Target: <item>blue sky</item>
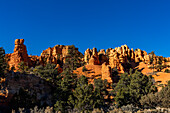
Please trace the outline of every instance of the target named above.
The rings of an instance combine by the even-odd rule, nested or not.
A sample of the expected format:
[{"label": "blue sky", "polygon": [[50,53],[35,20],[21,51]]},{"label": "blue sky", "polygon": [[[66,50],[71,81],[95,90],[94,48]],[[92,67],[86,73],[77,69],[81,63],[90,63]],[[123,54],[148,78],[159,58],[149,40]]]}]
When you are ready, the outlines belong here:
[{"label": "blue sky", "polygon": [[27,46],[28,54],[36,55],[40,55],[41,52],[49,47],[52,47],[58,44],[65,45],[75,45],[83,53],[87,48],[91,48],[96,47],[99,51],[99,49],[103,49],[112,48],[126,44],[131,48],[139,48],[148,52],[155,51],[156,55],[162,55],[166,57],[170,57],[170,0],[0,0],[0,46],[4,47],[7,53],[12,53],[14,48],[14,43],[15,39],[20,38],[25,39],[25,45]]}]

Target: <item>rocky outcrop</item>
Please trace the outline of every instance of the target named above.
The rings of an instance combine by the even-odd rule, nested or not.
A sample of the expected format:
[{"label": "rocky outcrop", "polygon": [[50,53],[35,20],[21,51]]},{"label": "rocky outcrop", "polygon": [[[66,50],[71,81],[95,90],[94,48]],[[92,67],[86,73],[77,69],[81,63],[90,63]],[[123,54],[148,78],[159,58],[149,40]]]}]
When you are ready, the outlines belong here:
[{"label": "rocky outcrop", "polygon": [[24,61],[25,65],[29,66],[30,67],[34,67],[38,65],[44,65],[48,63],[53,63],[57,65],[58,68],[59,66],[61,71],[62,70],[62,66],[65,61],[66,57],[73,57],[69,55],[69,51],[73,49],[80,62],[84,61],[86,64],[93,65],[102,65],[106,61],[106,65],[110,65],[111,68],[117,68],[120,73],[123,73],[129,69],[134,67],[141,62],[143,62],[147,64],[151,64],[151,59],[153,59],[153,64],[157,64],[160,59],[164,62],[165,61],[170,61],[170,58],[167,58],[159,57],[154,54],[147,54],[147,52],[140,49],[130,49],[127,45],[123,45],[120,47],[113,48],[115,49],[110,48],[106,50],[102,49],[98,51],[97,50],[96,48],[90,49],[88,48],[85,52],[83,58],[83,54],[78,51],[78,49],[73,46],[71,46],[57,45],[51,48],[51,47],[43,51],[40,56],[33,56],[29,55],[28,57],[26,46],[24,44],[24,39],[17,39],[16,38],[15,43],[14,53],[10,54],[6,54],[6,56],[10,69],[13,65],[17,71],[18,65],[21,61]]},{"label": "rocky outcrop", "polygon": [[84,56],[84,60],[85,62],[90,64],[91,65],[99,65],[100,62],[99,61],[98,53],[96,48],[90,49],[88,48],[85,52]]},{"label": "rocky outcrop", "polygon": [[40,63],[44,65],[44,64],[48,63],[52,63],[61,65],[65,62],[65,58],[70,56],[68,56],[69,54],[69,50],[70,52],[72,48],[75,52],[75,53],[79,58],[80,60],[83,55],[83,54],[78,51],[78,48],[76,48],[73,46],[55,45],[57,46],[52,47],[54,48],[49,48],[45,50],[44,49],[40,56]]},{"label": "rocky outcrop", "polygon": [[[106,53],[109,57],[109,66],[110,64],[111,68],[115,68],[115,67],[117,68],[119,72],[124,73],[124,71],[129,71],[126,69],[133,67],[135,63],[142,62],[149,63],[150,61],[150,56],[146,54],[148,53],[145,51],[143,51],[139,49],[137,49],[134,51],[132,47],[132,49],[128,49],[130,48],[126,45],[122,45],[121,47],[117,47],[114,49],[110,48],[106,50]],[[156,59],[153,60],[156,61]]]},{"label": "rocky outcrop", "polygon": [[29,57],[28,56],[26,46],[24,44],[24,39],[16,39],[15,41],[15,45],[14,52],[11,54],[7,54],[6,56],[8,59],[8,63],[10,68],[13,67],[15,67],[16,71],[18,68],[18,64],[23,61],[24,63],[25,61],[25,65],[31,66],[31,61]]},{"label": "rocky outcrop", "polygon": [[34,67],[38,65],[44,65],[48,63],[53,63],[60,67],[60,71],[62,70],[61,67],[63,64],[65,60],[68,55],[70,50],[73,48],[75,52],[76,55],[80,57],[79,59],[82,60],[83,54],[78,51],[78,48],[76,48],[73,46],[71,46],[57,45],[52,48],[49,48],[45,50],[44,49],[40,56],[36,56],[28,55],[27,52],[26,46],[24,44],[24,39],[16,39],[15,41],[15,45],[14,52],[11,54],[6,54],[7,61],[9,65],[10,69],[11,67],[15,67],[16,71],[18,68],[18,64],[23,61],[25,64],[26,65],[30,67]]},{"label": "rocky outcrop", "polygon": [[165,58],[167,62],[170,62],[170,57],[166,58]]},{"label": "rocky outcrop", "polygon": [[105,62],[109,63],[108,62],[108,59],[105,53],[105,50],[103,49],[101,49],[98,53],[96,48],[90,49],[89,48],[85,51],[84,58],[84,62],[88,63],[86,64],[95,65],[100,65],[104,63]]},{"label": "rocky outcrop", "polygon": [[102,71],[101,69],[102,73],[102,79],[105,80],[106,78],[107,82],[112,83],[113,82],[112,79],[111,72],[111,68],[108,64],[107,66],[105,61],[102,65]]}]

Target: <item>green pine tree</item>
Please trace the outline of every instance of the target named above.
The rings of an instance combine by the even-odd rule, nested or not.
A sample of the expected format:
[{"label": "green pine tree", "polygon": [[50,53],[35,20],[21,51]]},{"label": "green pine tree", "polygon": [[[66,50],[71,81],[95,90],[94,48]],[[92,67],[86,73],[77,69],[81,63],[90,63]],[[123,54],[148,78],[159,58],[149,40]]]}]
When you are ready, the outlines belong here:
[{"label": "green pine tree", "polygon": [[74,103],[72,103],[75,107],[77,109],[81,112],[83,112],[87,110],[87,111],[91,111],[95,106],[94,97],[93,85],[92,84],[88,84],[88,81],[86,77],[82,75],[78,80],[77,86],[74,92],[73,91],[73,95],[75,99]]},{"label": "green pine tree", "polygon": [[120,107],[124,105],[131,104],[133,104],[135,106],[141,106],[140,102],[138,101],[142,98],[141,97],[147,94],[152,92],[156,92],[157,90],[157,89],[153,84],[153,80],[151,79],[154,79],[150,76],[143,75],[140,71],[139,73],[136,69],[135,73],[129,75],[126,73],[122,75],[121,74],[121,78],[117,84],[117,85],[114,90],[115,90],[116,94],[115,98],[115,102],[119,108]]},{"label": "green pine tree", "polygon": [[95,86],[94,93],[95,96],[94,99],[95,108],[101,108],[105,105],[105,101],[104,96],[106,96],[110,93],[107,91],[107,84],[108,86],[107,80],[103,80],[100,78],[96,79],[94,81],[94,88]]},{"label": "green pine tree", "polygon": [[32,96],[29,91],[25,89],[21,88],[20,88],[18,93],[16,92],[13,96],[9,103],[9,106],[13,109],[18,110],[19,106],[21,108],[27,108],[25,109],[32,108],[36,105],[39,105],[39,100],[38,102],[36,94],[32,94]]},{"label": "green pine tree", "polygon": [[70,102],[75,100],[72,99],[73,95],[73,90],[75,90],[76,86],[77,78],[76,74],[73,73],[73,69],[74,70],[78,67],[80,66],[80,62],[79,57],[80,57],[77,52],[74,46],[69,46],[68,54],[67,55],[65,61],[63,65],[63,71],[60,75],[62,76],[62,80],[60,84],[60,90],[59,94],[57,91],[56,94],[57,100],[55,105],[55,109],[56,111],[60,111],[64,112],[68,110],[69,109],[73,109],[73,105]]},{"label": "green pine tree", "polygon": [[26,73],[28,70],[28,66],[23,62],[25,61],[21,61],[18,65],[18,71],[21,73]]},{"label": "green pine tree", "polygon": [[3,78],[5,77],[5,72],[7,68],[7,64],[5,60],[5,51],[1,46],[0,49],[0,77],[4,77]]},{"label": "green pine tree", "polygon": [[128,88],[130,83],[130,78],[127,73],[123,73],[125,74],[122,74],[120,79],[115,88],[114,91],[116,94],[116,96],[114,98],[115,101],[117,106],[119,107],[125,105],[130,104],[130,89]]}]

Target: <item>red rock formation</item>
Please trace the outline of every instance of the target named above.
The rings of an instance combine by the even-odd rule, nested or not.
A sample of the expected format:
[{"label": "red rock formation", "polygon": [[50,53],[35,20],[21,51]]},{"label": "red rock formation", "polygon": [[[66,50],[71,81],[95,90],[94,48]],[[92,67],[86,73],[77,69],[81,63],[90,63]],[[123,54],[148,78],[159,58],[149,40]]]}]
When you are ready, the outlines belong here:
[{"label": "red rock formation", "polygon": [[106,78],[107,82],[112,83],[113,81],[112,82],[111,72],[111,68],[108,64],[107,66],[105,61],[102,65],[102,79],[105,80]]},{"label": "red rock formation", "polygon": [[84,60],[87,64],[88,63],[90,58],[91,58],[92,52],[92,50],[88,48],[85,52],[84,56]]},{"label": "red rock formation", "polygon": [[[52,63],[57,64],[60,68],[61,71],[63,69],[61,68],[67,57],[71,57],[72,56],[68,56],[68,54],[72,47],[75,50],[77,55],[82,57],[79,57],[79,60],[82,61],[86,62],[86,64],[95,65],[102,65],[105,61],[106,63],[106,65],[110,65],[111,68],[115,68],[116,67],[120,73],[124,73],[124,71],[128,71],[127,68],[130,68],[127,66],[132,65],[134,68],[138,63],[143,62],[147,64],[149,64],[150,63],[151,55],[146,52],[139,49],[136,49],[134,52],[133,48],[131,49],[126,45],[122,45],[121,47],[117,47],[114,49],[110,48],[105,51],[104,49],[101,49],[98,53],[96,48],[90,49],[89,48],[85,51],[84,58],[82,58],[83,55],[77,50],[79,49],[72,46],[57,45],[51,48],[44,50],[43,51],[40,56],[32,56],[27,54],[26,46],[24,44],[24,39],[17,39],[16,38],[15,43],[14,53],[10,54],[6,54],[6,55],[10,69],[13,65],[17,70],[18,64],[22,61],[24,61],[26,65],[27,65],[30,67],[34,67],[41,64],[42,65],[44,65],[49,62]],[[155,64],[159,61],[160,57],[155,56],[157,55],[152,55],[153,59],[153,63]],[[170,61],[170,58],[164,58],[168,61]],[[164,59],[162,56],[161,59]]]},{"label": "red rock formation", "polygon": [[101,49],[98,53],[96,48],[90,49],[89,48],[85,51],[84,58],[84,62],[88,63],[92,65],[100,65],[104,63],[105,62],[107,62],[108,65],[108,59],[104,49]]},{"label": "red rock formation", "polygon": [[40,60],[41,64],[44,64],[49,62],[51,63],[58,64],[63,65],[61,64],[65,61],[65,57],[66,58],[68,54],[70,49],[73,48],[74,48],[75,51],[78,56],[83,56],[82,53],[81,53],[77,50],[79,49],[72,46],[57,45],[52,48],[49,48],[45,50],[43,50],[42,54],[41,52]]},{"label": "red rock formation", "polygon": [[24,61],[26,65],[30,66],[31,65],[31,61],[28,56],[27,52],[26,47],[24,44],[24,39],[17,39],[16,38],[15,43],[14,53],[11,54],[7,54],[6,57],[8,57],[8,63],[11,69],[12,66],[14,66],[17,71],[18,68],[18,63],[21,63],[19,62]]}]

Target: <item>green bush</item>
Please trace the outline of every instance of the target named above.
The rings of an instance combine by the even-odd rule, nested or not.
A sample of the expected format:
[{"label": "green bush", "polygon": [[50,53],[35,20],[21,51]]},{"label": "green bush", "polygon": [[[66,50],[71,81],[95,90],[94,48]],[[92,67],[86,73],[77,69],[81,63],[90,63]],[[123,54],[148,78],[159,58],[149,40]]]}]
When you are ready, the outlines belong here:
[{"label": "green bush", "polygon": [[5,72],[7,68],[7,64],[5,60],[5,51],[1,46],[0,49],[0,77],[5,77]]},{"label": "green bush", "polygon": [[170,70],[168,69],[165,70],[166,73],[170,73]]},{"label": "green bush", "polygon": [[170,82],[169,80],[167,86],[163,87],[160,92],[154,93],[150,93],[146,95],[145,95],[141,98],[140,102],[144,108],[151,108],[160,107],[169,108],[170,106]]},{"label": "green bush", "polygon": [[82,72],[88,71],[87,70],[85,66],[84,67],[83,65]]},{"label": "green bush", "polygon": [[147,94],[151,92],[156,92],[157,90],[157,88],[153,85],[152,78],[153,80],[152,76],[148,76],[144,75],[140,72],[139,73],[136,69],[135,73],[129,75],[126,73],[125,72],[122,76],[121,74],[121,78],[117,84],[117,85],[114,90],[115,90],[116,95],[114,99],[115,99],[115,102],[118,107],[120,107],[124,105],[133,104],[135,106],[139,106],[141,105],[139,101],[143,95]]}]

